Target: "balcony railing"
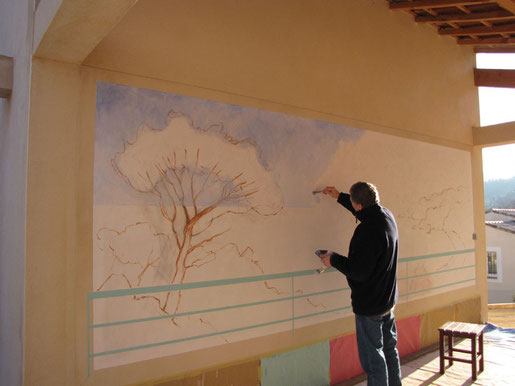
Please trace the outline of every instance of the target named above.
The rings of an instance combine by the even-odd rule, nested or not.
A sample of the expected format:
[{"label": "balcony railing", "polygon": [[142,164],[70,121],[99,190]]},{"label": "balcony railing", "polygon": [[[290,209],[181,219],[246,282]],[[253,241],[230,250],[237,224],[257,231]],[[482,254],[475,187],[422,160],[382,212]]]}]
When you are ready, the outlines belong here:
[{"label": "balcony railing", "polygon": [[[289,323],[293,335],[295,330],[295,321],[335,312],[349,310],[351,306],[344,306],[306,314],[299,315],[295,310],[295,300],[311,297],[349,291],[347,287],[295,295],[295,279],[301,277],[319,277],[316,269],[306,270],[218,280],[135,288],[89,292],[87,298],[88,336],[88,375],[91,375],[91,362],[93,358],[155,347],[211,337],[218,335],[226,335],[234,333],[278,324]],[[291,284],[291,295],[267,300],[228,305],[173,314],[101,323],[92,323],[91,313],[92,303],[97,300],[146,294],[201,289],[265,281],[269,280],[289,280]],[[208,333],[115,349],[95,352],[92,348],[92,331],[98,329],[137,323],[146,323],[162,319],[169,319],[193,315],[205,314],[265,305],[280,302],[289,303],[290,311],[290,316],[286,318],[273,319],[263,323],[242,326]],[[426,288],[410,289],[420,283],[421,278],[434,277],[450,272],[457,272],[474,268],[474,263],[451,268],[411,275],[409,273],[409,264],[418,261],[424,261],[475,252],[475,248],[420,256],[408,257],[399,259],[398,271],[408,272],[408,274],[398,278],[399,284],[399,296],[400,302],[407,302],[413,296],[419,297],[427,296],[440,289],[475,281],[475,273],[459,280],[430,281],[432,285]],[[322,273],[326,275],[337,271],[333,268]]]}]

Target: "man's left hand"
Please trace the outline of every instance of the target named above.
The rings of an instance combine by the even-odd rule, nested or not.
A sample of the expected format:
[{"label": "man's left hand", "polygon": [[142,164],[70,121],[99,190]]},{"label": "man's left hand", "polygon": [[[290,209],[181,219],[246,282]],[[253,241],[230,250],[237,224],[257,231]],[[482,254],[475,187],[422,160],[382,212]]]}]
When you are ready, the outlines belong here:
[{"label": "man's left hand", "polygon": [[331,254],[320,255],[321,259],[321,261],[327,268],[331,268],[332,267],[330,262]]}]

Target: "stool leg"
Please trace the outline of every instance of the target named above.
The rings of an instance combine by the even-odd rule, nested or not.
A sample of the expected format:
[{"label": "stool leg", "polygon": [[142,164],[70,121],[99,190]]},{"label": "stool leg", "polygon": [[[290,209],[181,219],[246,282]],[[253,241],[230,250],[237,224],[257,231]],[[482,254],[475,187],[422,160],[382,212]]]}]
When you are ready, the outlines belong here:
[{"label": "stool leg", "polygon": [[439,341],[440,361],[440,374],[444,374],[445,370],[444,365],[444,351],[445,353],[444,346],[444,335],[442,331],[440,331]]},{"label": "stool leg", "polygon": [[[453,342],[452,333],[448,335],[448,348],[449,356],[452,357],[453,355]],[[449,367],[453,365],[453,360],[451,359],[449,359]]]},{"label": "stool leg", "polygon": [[479,372],[482,372],[484,369],[484,355],[483,336],[483,332],[481,332],[481,333],[479,336],[479,350],[480,354],[479,367]]},{"label": "stool leg", "polygon": [[476,339],[474,336],[471,340],[471,344],[472,348],[471,352],[472,360],[472,379],[475,381],[477,378],[477,356],[476,343]]}]

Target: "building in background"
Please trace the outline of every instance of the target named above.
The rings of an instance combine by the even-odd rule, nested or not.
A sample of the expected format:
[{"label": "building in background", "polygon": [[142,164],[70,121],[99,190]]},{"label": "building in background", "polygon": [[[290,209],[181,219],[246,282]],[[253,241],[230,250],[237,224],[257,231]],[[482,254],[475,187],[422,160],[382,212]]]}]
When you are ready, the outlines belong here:
[{"label": "building in background", "polygon": [[492,209],[486,213],[486,230],[487,252],[488,278],[488,298],[489,304],[494,303],[508,303],[513,301],[515,297],[515,209]]}]

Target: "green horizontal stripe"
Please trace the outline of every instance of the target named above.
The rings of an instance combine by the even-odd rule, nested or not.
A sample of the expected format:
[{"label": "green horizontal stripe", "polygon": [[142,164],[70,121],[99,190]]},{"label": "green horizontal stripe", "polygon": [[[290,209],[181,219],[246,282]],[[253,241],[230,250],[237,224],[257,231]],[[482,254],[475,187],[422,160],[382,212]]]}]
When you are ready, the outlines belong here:
[{"label": "green horizontal stripe", "polygon": [[[212,287],[261,281],[313,275],[318,275],[317,270],[301,270],[303,271],[286,272],[282,273],[262,275],[246,277],[197,282],[176,284],[148,287],[144,287],[125,289],[101,291],[88,292],[88,299],[96,299],[135,295],[152,293],[201,288]],[[460,254],[475,252],[475,249],[467,249],[448,252],[403,258],[398,259],[400,263],[404,262],[427,259]],[[325,272],[337,272],[333,267]]]},{"label": "green horizontal stripe", "polygon": [[[201,313],[220,311],[302,298],[347,290],[349,288],[345,288],[264,301],[230,306],[163,316],[108,323],[93,325],[89,325],[89,300],[133,295],[212,287],[261,281],[299,277],[319,274],[316,269],[299,271],[280,273],[247,277],[178,284],[148,287],[89,292],[88,297],[88,336],[90,328],[95,328],[113,326],[124,324],[150,321],[160,319],[191,315]],[[350,306],[343,307],[295,317],[218,332],[173,340],[109,351],[94,354],[90,354],[89,339],[88,340],[88,354],[90,358],[149,348],[219,335],[232,333],[277,324],[348,309]],[[402,258],[398,259],[400,263],[475,252],[475,249],[462,250]],[[474,279],[470,279],[412,292],[401,296],[406,296],[473,281]],[[462,269],[475,267],[473,265],[409,277],[398,279],[403,280]],[[337,272],[333,267],[325,272]],[[90,369],[88,364],[88,374]]]},{"label": "green horizontal stripe", "polygon": [[[249,307],[297,299],[344,291],[349,290],[348,286],[347,288],[317,292],[308,294],[299,295],[292,297],[286,297],[264,301],[247,303],[229,306],[188,312],[171,315],[165,315],[153,317],[136,319],[114,322],[90,325],[89,328],[101,328],[136,323],[167,319],[192,315],[197,314],[214,312],[240,308]],[[443,273],[475,267],[474,265],[468,265],[470,266],[461,267],[418,275],[413,276],[409,276],[405,278],[400,278],[397,280],[405,280]],[[400,296],[406,296],[405,294]]]},{"label": "green horizontal stripe", "polygon": [[[305,270],[299,271],[262,275],[209,281],[185,283],[148,287],[142,287],[126,289],[89,292],[87,297],[91,299],[108,298],[115,297],[151,293],[202,288],[238,284],[245,283],[268,280],[280,279],[318,274],[317,270]],[[333,268],[326,270],[326,272],[337,271]]]},{"label": "green horizontal stripe", "polygon": [[417,256],[402,258],[399,259],[399,262],[406,262],[410,261],[423,260],[432,258],[436,258],[440,257],[447,256],[462,254],[475,252],[475,249],[468,249],[464,250],[459,250],[455,251],[432,254]]},{"label": "green horizontal stripe", "polygon": [[154,317],[136,319],[114,322],[90,325],[89,328],[101,328],[143,322],[187,316],[197,314],[213,312],[254,306],[284,301],[292,300],[309,297],[349,290],[349,288],[340,288],[342,289],[337,289],[299,295],[263,301],[228,306],[195,311],[187,312],[171,315],[165,315]]},{"label": "green horizontal stripe", "polygon": [[461,281],[451,283],[425,289],[420,290],[408,293],[404,295],[400,295],[403,296],[407,296],[420,293],[442,288],[449,287],[455,285],[473,281],[475,281],[475,278],[471,278],[473,279],[469,279]]},{"label": "green horizontal stripe", "polygon": [[295,320],[304,319],[310,317],[317,316],[334,312],[342,311],[351,308],[351,306],[343,306],[345,307],[341,307],[329,310],[319,312],[305,315],[298,316],[294,318]]},{"label": "green horizontal stripe", "polygon": [[466,266],[455,268],[444,270],[417,275],[404,277],[405,278],[400,278],[397,280],[405,280],[423,277],[431,275],[434,275],[442,273],[449,272],[453,271],[466,269],[475,267],[475,265],[468,265],[470,266]]},{"label": "green horizontal stripe", "polygon": [[[90,358],[101,356],[117,354],[132,351],[149,348],[170,344],[209,337],[224,334],[228,334],[271,325],[288,322],[292,321],[325,314],[333,312],[342,311],[350,308],[350,306],[343,307],[295,317],[264,323],[227,330],[206,334],[189,337],[173,340],[144,345],[136,346],[115,350],[106,351],[92,354],[88,354]],[[475,278],[451,283],[426,289],[416,291],[400,296],[407,296],[436,289],[438,289],[468,282],[475,281]],[[338,290],[331,290],[335,292]]]},{"label": "green horizontal stripe", "polygon": [[300,316],[264,323],[227,330],[206,334],[172,340],[143,345],[135,346],[121,349],[106,351],[92,354],[88,354],[90,358],[108,355],[118,354],[120,353],[155,347],[165,345],[193,340],[215,336],[248,330],[287,322],[291,322],[292,319],[296,320],[325,314],[344,310],[351,307],[347,306],[334,309]]}]

